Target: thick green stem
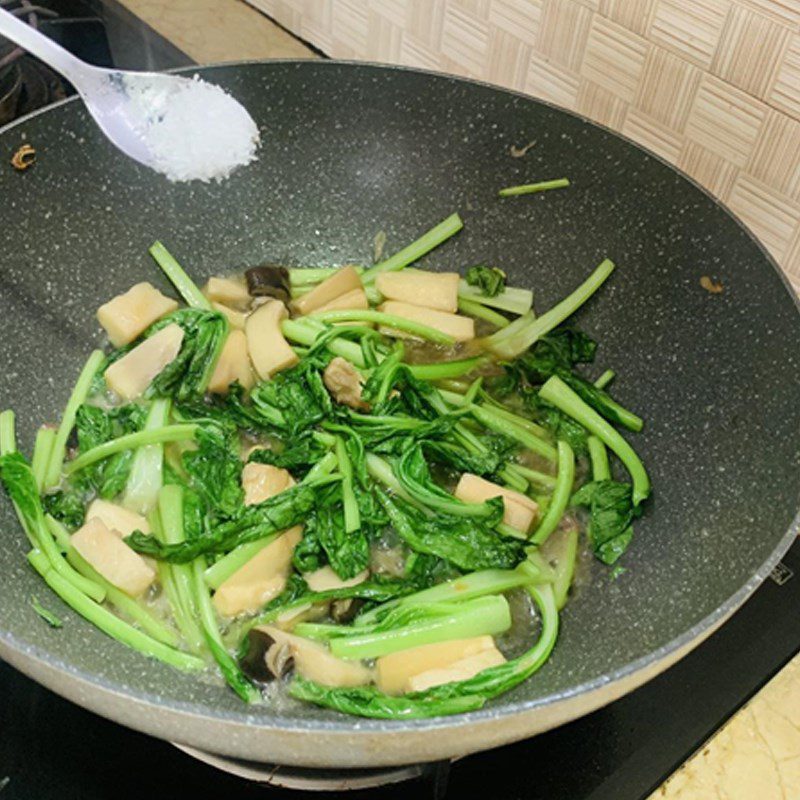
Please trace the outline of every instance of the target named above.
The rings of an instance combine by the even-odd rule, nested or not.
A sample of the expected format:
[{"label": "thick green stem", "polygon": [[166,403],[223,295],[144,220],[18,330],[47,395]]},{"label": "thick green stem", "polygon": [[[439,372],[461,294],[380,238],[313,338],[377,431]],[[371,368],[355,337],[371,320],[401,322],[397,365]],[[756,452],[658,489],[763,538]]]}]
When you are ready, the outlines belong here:
[{"label": "thick green stem", "polygon": [[475,370],[486,361],[482,356],[427,364],[419,364],[407,365],[413,376],[419,379],[430,381],[459,377]]},{"label": "thick green stem", "polygon": [[557,527],[568,505],[572,490],[575,472],[574,454],[570,446],[564,441],[558,441],[558,469],[555,486],[546,512],[532,538],[533,543],[540,545],[544,543],[550,535]]},{"label": "thick green stem", "polygon": [[[305,317],[292,320],[286,319],[281,324],[281,329],[284,336],[290,340],[310,347],[314,344],[318,337],[327,333],[327,328],[321,323],[309,317]],[[340,338],[336,338],[326,343],[326,348],[332,353],[344,358],[356,366],[362,368],[366,366],[362,350],[358,343]]]},{"label": "thick green stem", "polygon": [[475,419],[488,428],[517,441],[525,447],[550,461],[556,461],[556,450],[549,444],[528,430],[505,417],[498,414],[492,409],[482,406],[472,405],[471,412]]},{"label": "thick green stem", "polygon": [[519,570],[486,569],[478,571],[444,582],[432,587],[385,603],[359,616],[352,624],[356,627],[374,624],[389,610],[397,607],[430,603],[466,601],[489,595],[500,594],[531,582],[530,576]]},{"label": "thick green stem", "polygon": [[556,327],[569,317],[595,293],[610,275],[614,268],[613,262],[606,258],[593,272],[588,279],[567,297],[540,317],[536,318],[526,316],[484,340],[484,344],[501,358],[510,360],[526,350],[541,337]]},{"label": "thick green stem", "polygon": [[99,350],[94,350],[90,356],[81,372],[69,399],[56,435],[47,469],[45,473],[44,488],[49,488],[59,484],[66,450],[66,443],[74,425],[78,409],[86,400],[93,380],[104,360],[104,354]]},{"label": "thick green stem", "polygon": [[344,439],[337,435],[335,449],[339,471],[342,476],[342,493],[344,520],[345,533],[350,534],[360,529],[361,524],[359,507],[353,486],[353,469],[351,461],[347,452]]},{"label": "thick green stem", "polygon": [[[162,443],[156,443],[137,448],[126,485],[123,501],[123,506],[141,514],[146,514],[155,506],[163,481],[163,467],[164,447]],[[165,398],[160,398],[152,402],[143,431],[153,431],[162,428],[168,423],[171,401]]]},{"label": "thick green stem", "polygon": [[141,653],[158,659],[171,666],[186,671],[198,671],[204,668],[204,662],[199,658],[171,647],[157,640],[127,623],[79,591],[54,570],[43,553],[35,550],[28,553],[28,560],[54,592],[70,607],[109,636]]},{"label": "thick green stem", "polygon": [[[470,285],[462,278],[459,283],[458,294],[459,302],[464,301],[505,311],[521,316],[531,311],[533,300],[533,292],[528,289],[513,287],[507,287],[496,295],[492,296],[485,295],[480,287]],[[509,321],[503,318],[508,326]]]},{"label": "thick green stem", "polygon": [[498,635],[511,627],[511,617],[508,603],[502,595],[481,597],[455,606],[452,612],[441,616],[436,616],[401,628],[334,638],[330,643],[331,651],[337,657],[349,659],[360,659],[375,658],[395,652],[432,643],[484,635]]},{"label": "thick green stem", "polygon": [[515,469],[530,482],[535,483],[546,488],[554,488],[556,481],[555,477],[527,467],[519,464],[515,464]]},{"label": "thick green stem", "polygon": [[633,449],[617,430],[612,427],[606,420],[585,402],[557,376],[553,376],[540,388],[540,396],[574,419],[599,439],[620,458],[631,476],[633,484],[633,501],[637,506],[650,494],[650,481],[644,466]]},{"label": "thick green stem", "polygon": [[192,307],[200,309],[211,310],[212,306],[181,266],[160,241],[156,241],[149,249],[151,255],[187,304]]},{"label": "thick green stem", "polygon": [[[170,584],[167,593],[173,608],[173,614],[179,629],[189,647],[196,653],[202,650],[204,638],[197,623],[197,614],[194,600],[193,575],[190,564],[163,564],[159,563],[159,573],[162,579],[162,585]],[[178,486],[164,486],[159,493],[158,504],[158,514],[151,515],[151,520],[156,523],[153,527],[153,534],[166,544],[177,544],[184,540],[183,525],[182,488]]]},{"label": "thick green stem", "polygon": [[372,322],[416,336],[438,344],[454,344],[453,337],[435,328],[402,317],[373,310],[359,310],[338,310],[319,312],[309,315],[312,319],[325,323],[350,322]]},{"label": "thick green stem", "polygon": [[607,450],[606,447],[600,439],[595,436],[589,436],[587,442],[592,470],[593,481],[609,480],[611,476]]},{"label": "thick green stem", "polygon": [[502,189],[497,193],[501,197],[508,197],[536,193],[549,190],[568,187],[570,183],[569,179],[565,178],[557,179],[529,184],[519,185]]},{"label": "thick green stem", "polygon": [[122,451],[136,449],[150,444],[189,440],[193,439],[198,427],[196,424],[176,424],[149,431],[145,430],[127,434],[94,447],[67,464],[65,471],[68,476],[98,461]]},{"label": "thick green stem", "polygon": [[56,436],[56,429],[44,426],[38,429],[36,436],[31,464],[31,466],[38,489],[40,493],[42,492],[51,455]]},{"label": "thick green stem", "polygon": [[454,213],[405,248],[386,260],[364,271],[361,276],[364,287],[372,284],[379,273],[400,270],[417,260],[454,235],[464,226],[459,214]]},{"label": "thick green stem", "polygon": [[505,317],[492,309],[470,299],[458,297],[458,309],[463,313],[487,322],[499,328],[506,328],[509,324],[509,320]]}]

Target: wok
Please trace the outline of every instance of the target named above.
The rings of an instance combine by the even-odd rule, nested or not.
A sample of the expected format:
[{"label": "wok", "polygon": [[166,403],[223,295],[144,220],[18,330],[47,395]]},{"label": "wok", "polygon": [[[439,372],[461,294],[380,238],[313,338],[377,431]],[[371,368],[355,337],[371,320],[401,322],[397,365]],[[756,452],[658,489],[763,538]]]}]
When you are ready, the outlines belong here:
[{"label": "wok", "polygon": [[[636,442],[656,489],[617,579],[596,563],[562,616],[562,634],[550,662],[526,683],[477,712],[457,717],[392,723],[350,718],[287,700],[274,707],[247,708],[224,686],[178,673],[104,637],[51,596],[25,562],[26,543],[7,501],[0,506],[0,657],[52,690],[123,725],[219,754],[292,765],[369,767],[445,758],[500,745],[559,725],[629,692],[683,656],[734,612],[770,571],[797,532],[800,437],[800,320],[795,299],[767,253],[725,209],[683,175],[632,143],[577,116],[512,92],[418,71],[342,63],[272,62],[201,69],[200,74],[223,85],[247,106],[264,132],[260,160],[221,184],[176,185],[122,157],[104,140],[79,102],[69,101],[10,126],[0,138],[4,162],[24,138],[38,150],[38,163],[24,174],[0,170],[0,360],[0,406],[17,409],[22,443],[29,453],[37,423],[58,418],[85,355],[103,340],[92,314],[99,304],[139,280],[160,281],[146,248],[159,237],[197,279],[265,261],[310,265],[371,262],[375,234],[384,230],[392,253],[456,209],[464,215],[465,231],[425,260],[433,268],[462,268],[478,262],[502,265],[512,284],[534,287],[538,309],[545,309],[572,289],[606,255],[619,265],[613,277],[579,314],[578,324],[601,340],[599,366],[617,369],[616,395],[648,420]],[[568,175],[572,189],[507,200],[495,197],[501,186]],[[45,626],[30,606],[33,593],[66,620],[61,631]],[[698,283],[704,274],[722,282],[725,291],[711,295]],[[522,159],[510,156],[509,147],[537,142]]]}]

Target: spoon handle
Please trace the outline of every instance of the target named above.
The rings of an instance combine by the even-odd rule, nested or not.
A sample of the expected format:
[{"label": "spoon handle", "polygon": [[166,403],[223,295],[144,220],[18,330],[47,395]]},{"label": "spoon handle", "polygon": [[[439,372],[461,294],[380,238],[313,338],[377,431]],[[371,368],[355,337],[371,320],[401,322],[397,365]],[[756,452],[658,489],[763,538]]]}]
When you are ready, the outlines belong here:
[{"label": "spoon handle", "polygon": [[63,75],[78,88],[90,67],[65,49],[44,35],[9,12],[0,8],[0,35],[12,41],[32,54]]}]

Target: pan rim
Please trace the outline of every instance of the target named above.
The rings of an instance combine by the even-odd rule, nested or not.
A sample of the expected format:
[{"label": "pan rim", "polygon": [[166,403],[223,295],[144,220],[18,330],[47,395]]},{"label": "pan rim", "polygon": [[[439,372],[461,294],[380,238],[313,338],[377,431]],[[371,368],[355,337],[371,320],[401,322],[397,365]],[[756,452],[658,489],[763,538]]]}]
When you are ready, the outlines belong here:
[{"label": "pan rim", "polygon": [[[654,650],[614,670],[565,690],[534,699],[503,704],[498,700],[479,710],[454,716],[402,721],[342,718],[327,720],[293,720],[262,718],[254,719],[243,706],[241,711],[224,712],[196,702],[165,701],[156,694],[125,689],[117,682],[104,679],[51,657],[41,648],[30,646],[0,628],[0,656],[13,663],[35,662],[42,668],[64,674],[81,687],[82,697],[88,697],[92,691],[160,711],[171,712],[175,717],[238,725],[243,728],[298,733],[320,732],[353,736],[381,733],[416,733],[424,731],[438,731],[513,717],[550,707],[559,702],[584,697],[593,709],[605,701],[589,702],[626,680],[635,688],[663,669],[689,652],[735,613],[767,577],[800,533],[800,507],[777,545],[754,574],[719,606],[681,634]],[[800,298],[786,275],[763,244],[738,215],[685,172],[627,136],[574,111],[522,92],[497,86],[488,82],[420,68],[370,61],[310,59],[254,59],[176,68],[167,72],[179,73],[253,66],[310,64],[323,68],[348,67],[412,73],[440,80],[475,85],[559,111],[609,133],[633,146],[679,175],[702,193],[733,220],[746,233],[778,276],[800,315]],[[0,128],[1,137],[38,116],[80,99],[75,95],[32,112]],[[62,693],[55,682],[43,684],[57,693]]]}]

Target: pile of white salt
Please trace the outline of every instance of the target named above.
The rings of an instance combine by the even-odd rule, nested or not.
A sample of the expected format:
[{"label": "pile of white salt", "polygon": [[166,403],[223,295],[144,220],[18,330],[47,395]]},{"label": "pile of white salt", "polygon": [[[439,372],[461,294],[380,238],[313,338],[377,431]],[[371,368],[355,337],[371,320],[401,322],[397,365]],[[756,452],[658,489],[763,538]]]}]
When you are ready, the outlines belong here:
[{"label": "pile of white salt", "polygon": [[259,132],[255,122],[245,108],[222,88],[201,79],[196,74],[193,79],[186,78],[170,81],[171,90],[165,91],[163,81],[144,82],[139,79],[126,86],[130,102],[138,104],[146,123],[136,131],[152,154],[151,166],[172,181],[219,181],[228,177],[234,169],[254,161],[259,143]]}]

